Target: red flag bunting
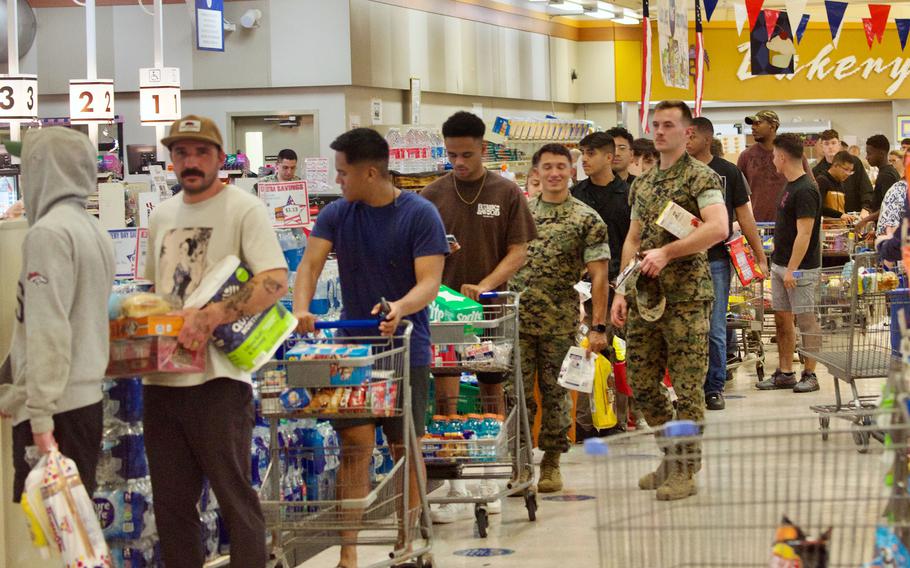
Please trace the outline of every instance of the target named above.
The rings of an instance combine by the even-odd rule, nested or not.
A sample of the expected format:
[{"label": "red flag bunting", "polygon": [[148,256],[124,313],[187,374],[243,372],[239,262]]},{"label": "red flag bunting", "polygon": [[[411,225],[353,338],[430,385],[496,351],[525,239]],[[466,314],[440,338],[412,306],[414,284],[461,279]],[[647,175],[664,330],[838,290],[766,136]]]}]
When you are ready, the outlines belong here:
[{"label": "red flag bunting", "polygon": [[759,13],[760,13],[764,0],[745,0],[749,19],[750,29],[754,28]]},{"label": "red flag bunting", "polygon": [[868,4],[872,25],[872,29],[879,44],[882,42],[883,37],[887,23],[890,10],[890,5],[880,4]]},{"label": "red flag bunting", "polygon": [[780,14],[780,10],[765,9],[763,11],[765,16],[765,20],[768,36],[768,40],[770,41],[774,34],[776,24],[779,18]]},{"label": "red flag bunting", "polygon": [[871,18],[862,18],[863,27],[868,45],[871,50],[875,37],[875,34],[873,28],[873,23]]}]

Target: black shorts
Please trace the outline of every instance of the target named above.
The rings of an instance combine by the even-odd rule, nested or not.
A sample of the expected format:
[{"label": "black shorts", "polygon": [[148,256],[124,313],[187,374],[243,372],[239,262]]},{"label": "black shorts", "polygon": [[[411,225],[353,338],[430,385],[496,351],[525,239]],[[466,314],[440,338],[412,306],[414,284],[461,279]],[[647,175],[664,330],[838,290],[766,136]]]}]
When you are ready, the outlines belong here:
[{"label": "black shorts", "polygon": [[[411,367],[410,375],[411,408],[417,439],[424,435],[428,400],[429,382],[429,367]],[[376,424],[381,425],[386,436],[391,443],[403,444],[404,436],[404,422],[402,417],[392,417],[388,418],[368,418],[332,421],[332,425],[338,432],[347,428],[369,424]]]},{"label": "black shorts", "polygon": [[[103,423],[103,403],[100,401],[94,404],[54,415],[54,437],[62,454],[75,462],[82,482],[90,498],[96,489],[96,470],[101,450]],[[13,460],[14,470],[13,493],[14,502],[19,502],[24,488],[26,479],[31,469],[25,459],[26,447],[34,444],[30,422],[26,420],[13,427],[12,435],[13,441]]]}]

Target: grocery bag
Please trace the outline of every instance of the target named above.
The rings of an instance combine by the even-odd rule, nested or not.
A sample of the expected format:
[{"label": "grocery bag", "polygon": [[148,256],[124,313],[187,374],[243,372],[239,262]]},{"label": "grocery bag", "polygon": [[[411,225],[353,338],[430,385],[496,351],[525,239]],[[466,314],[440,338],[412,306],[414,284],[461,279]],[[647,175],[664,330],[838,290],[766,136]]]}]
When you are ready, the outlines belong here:
[{"label": "grocery bag", "polygon": [[585,348],[574,346],[570,348],[563,361],[559,375],[557,380],[558,384],[567,389],[588,393],[592,392],[595,372],[595,357],[587,357]]},{"label": "grocery bag", "polygon": [[617,424],[617,417],[614,408],[614,394],[610,384],[611,365],[608,359],[601,355],[597,355],[595,362],[595,372],[591,397],[593,426],[599,430],[611,428]]},{"label": "grocery bag", "polygon": [[21,502],[28,519],[33,542],[42,551],[42,556],[59,555],[65,568],[110,568],[112,564],[110,553],[102,532],[92,501],[81,481],[75,463],[62,455],[59,451],[55,450],[42,456],[27,478]]}]

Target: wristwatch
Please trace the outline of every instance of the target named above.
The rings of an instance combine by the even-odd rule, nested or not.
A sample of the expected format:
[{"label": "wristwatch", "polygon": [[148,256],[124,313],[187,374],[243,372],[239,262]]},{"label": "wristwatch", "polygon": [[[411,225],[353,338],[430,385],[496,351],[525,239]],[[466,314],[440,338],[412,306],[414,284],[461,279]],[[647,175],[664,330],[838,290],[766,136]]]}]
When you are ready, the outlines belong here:
[{"label": "wristwatch", "polygon": [[607,325],[603,324],[592,325],[591,330],[598,333],[606,333],[607,329]]}]

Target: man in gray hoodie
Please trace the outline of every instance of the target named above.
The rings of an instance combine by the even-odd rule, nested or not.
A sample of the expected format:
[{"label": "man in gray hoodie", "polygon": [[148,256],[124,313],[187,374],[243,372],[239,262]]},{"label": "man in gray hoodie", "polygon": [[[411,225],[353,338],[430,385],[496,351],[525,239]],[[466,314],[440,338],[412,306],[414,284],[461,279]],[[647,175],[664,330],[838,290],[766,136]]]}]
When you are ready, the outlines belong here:
[{"label": "man in gray hoodie", "polygon": [[96,153],[86,135],[61,126],[28,131],[22,147],[22,175],[24,199],[30,226],[23,245],[23,266],[17,288],[16,322],[10,355],[0,370],[0,413],[13,418],[14,499],[18,501],[30,469],[25,459],[25,447],[34,443],[43,454],[56,447],[75,462],[89,495],[95,490],[95,472],[102,440],[102,383],[109,355],[108,301],[114,277],[114,252],[112,240],[85,208],[88,197],[96,188]]}]

